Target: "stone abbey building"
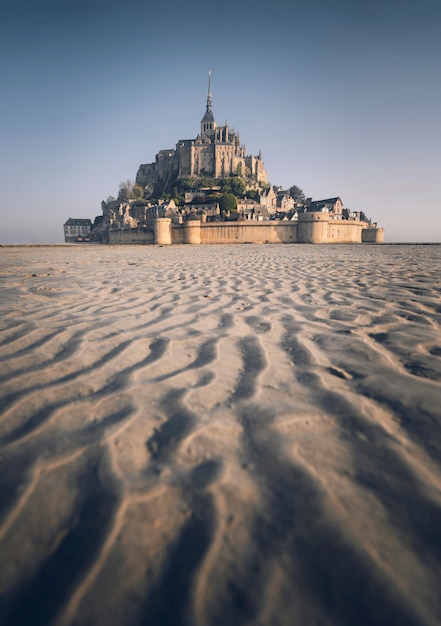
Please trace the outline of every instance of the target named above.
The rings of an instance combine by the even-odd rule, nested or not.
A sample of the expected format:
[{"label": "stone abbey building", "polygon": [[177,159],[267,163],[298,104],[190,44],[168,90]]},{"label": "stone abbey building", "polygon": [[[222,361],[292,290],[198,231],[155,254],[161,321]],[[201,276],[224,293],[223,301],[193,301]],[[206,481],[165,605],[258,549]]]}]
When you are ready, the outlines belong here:
[{"label": "stone abbey building", "polygon": [[267,174],[261,156],[246,155],[245,145],[241,144],[239,134],[230,129],[228,125],[218,126],[214,118],[212,102],[211,87],[209,78],[206,110],[201,121],[200,134],[194,139],[179,140],[174,149],[166,150],[160,150],[154,163],[140,165],[135,181],[146,190],[147,195],[152,193],[158,184],[162,186],[178,178],[193,177],[203,177],[215,179],[238,175],[245,176],[259,186],[267,184]]},{"label": "stone abbey building", "polygon": [[[65,241],[89,241],[114,244],[159,244],[286,243],[382,243],[384,231],[360,212],[345,210],[339,196],[317,201],[302,198],[295,200],[289,191],[268,184],[267,175],[261,155],[248,155],[237,133],[226,124],[218,127],[214,117],[210,81],[209,77],[206,109],[201,121],[200,131],[196,138],[180,140],[173,149],[159,151],[153,163],[140,165],[136,177],[137,189],[126,187],[125,193],[102,202],[102,215],[95,218],[89,237],[85,238],[79,228],[79,222],[86,222],[90,228],[90,220],[68,220],[65,225]],[[171,199],[170,190],[177,195]],[[233,205],[225,203],[234,200]]]}]

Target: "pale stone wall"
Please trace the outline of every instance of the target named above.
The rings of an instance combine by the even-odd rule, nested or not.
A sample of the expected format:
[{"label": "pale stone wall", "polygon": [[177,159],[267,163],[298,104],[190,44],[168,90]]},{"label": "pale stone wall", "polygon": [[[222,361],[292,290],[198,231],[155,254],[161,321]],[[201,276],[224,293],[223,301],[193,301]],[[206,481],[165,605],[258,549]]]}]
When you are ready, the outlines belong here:
[{"label": "pale stone wall", "polygon": [[154,223],[154,242],[160,245],[169,245],[172,243],[171,230],[171,226],[172,220],[169,218],[157,218]]},{"label": "pale stone wall", "polygon": [[155,243],[155,238],[153,232],[147,232],[142,229],[129,229],[109,230],[109,244],[151,244]]},{"label": "pale stone wall", "polygon": [[304,243],[326,243],[328,240],[328,232],[329,214],[325,212],[308,212],[299,214],[298,221],[298,241]]},{"label": "pale stone wall", "polygon": [[367,228],[365,227],[362,231],[362,243],[369,243],[376,244],[384,242],[384,228]]},{"label": "pale stone wall", "polygon": [[352,220],[330,220],[328,224],[327,243],[362,243],[362,232],[366,225],[364,222]]},{"label": "pale stone wall", "polygon": [[297,243],[297,224],[290,222],[242,222],[202,223],[198,221],[189,221],[182,227],[174,226],[172,230],[172,237],[173,243],[229,244],[234,243]]},{"label": "pale stone wall", "polygon": [[185,230],[183,226],[182,225],[178,225],[172,224],[171,227],[171,233],[172,243],[175,244],[184,244],[185,242]]},{"label": "pale stone wall", "polygon": [[201,222],[198,220],[190,220],[185,223],[184,228],[184,243],[191,244],[201,244]]},{"label": "pale stone wall", "polygon": [[299,216],[299,221],[272,221],[202,222],[198,220],[190,220],[181,225],[173,224],[171,218],[157,218],[154,223],[154,233],[138,228],[109,230],[109,244],[155,244],[159,245],[182,244],[193,244],[268,243],[272,244],[285,243],[383,243],[384,230],[371,227],[366,229],[366,223],[353,220],[330,220],[328,213],[306,213]]}]

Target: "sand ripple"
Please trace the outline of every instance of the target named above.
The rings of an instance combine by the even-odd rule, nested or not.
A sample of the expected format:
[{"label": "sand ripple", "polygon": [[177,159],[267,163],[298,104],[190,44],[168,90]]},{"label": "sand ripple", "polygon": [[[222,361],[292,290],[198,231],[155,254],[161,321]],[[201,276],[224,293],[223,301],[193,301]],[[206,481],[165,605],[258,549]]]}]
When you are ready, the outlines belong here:
[{"label": "sand ripple", "polygon": [[2,298],[0,302],[0,555],[0,623],[7,625],[182,626],[437,625],[441,623],[441,286],[441,246],[234,246],[192,247],[0,247]]}]

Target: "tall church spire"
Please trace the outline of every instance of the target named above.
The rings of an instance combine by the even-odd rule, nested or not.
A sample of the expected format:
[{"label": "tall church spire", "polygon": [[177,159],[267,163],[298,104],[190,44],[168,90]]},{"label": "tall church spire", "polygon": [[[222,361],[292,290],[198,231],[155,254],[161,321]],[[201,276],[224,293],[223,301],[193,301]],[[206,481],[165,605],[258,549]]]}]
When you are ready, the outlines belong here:
[{"label": "tall church spire", "polygon": [[207,102],[207,106],[206,108],[207,112],[212,112],[212,104],[211,85],[211,70],[209,70],[208,75],[209,76],[208,81],[208,87]]},{"label": "tall church spire", "polygon": [[209,72],[208,89],[207,100],[206,111],[201,121],[201,133],[207,135],[213,134],[216,128],[216,123],[214,119],[212,106],[211,83],[211,69]]}]

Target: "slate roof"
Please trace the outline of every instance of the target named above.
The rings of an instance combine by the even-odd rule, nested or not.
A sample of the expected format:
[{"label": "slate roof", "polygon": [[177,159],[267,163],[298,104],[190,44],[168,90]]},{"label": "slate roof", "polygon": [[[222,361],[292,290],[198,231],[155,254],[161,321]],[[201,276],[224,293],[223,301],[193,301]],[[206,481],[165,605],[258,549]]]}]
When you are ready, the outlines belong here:
[{"label": "slate roof", "polygon": [[70,226],[68,225],[75,226],[91,226],[92,222],[91,223],[91,219],[74,218],[70,218],[65,222],[64,226]]},{"label": "slate roof", "polygon": [[333,197],[335,198],[321,199],[323,200],[311,201],[309,204],[305,205],[307,206],[307,210],[310,211],[314,209],[315,208],[319,209],[325,207],[323,206],[331,205],[333,206],[339,199],[341,203],[341,198],[339,197]]}]

